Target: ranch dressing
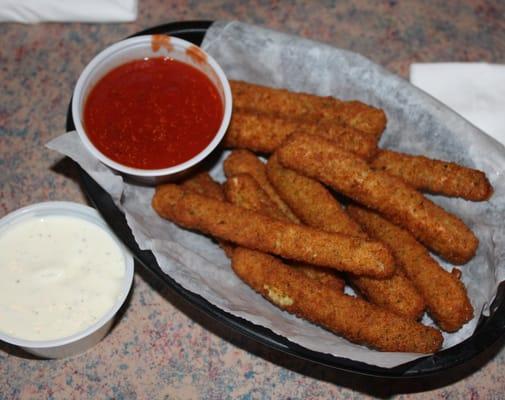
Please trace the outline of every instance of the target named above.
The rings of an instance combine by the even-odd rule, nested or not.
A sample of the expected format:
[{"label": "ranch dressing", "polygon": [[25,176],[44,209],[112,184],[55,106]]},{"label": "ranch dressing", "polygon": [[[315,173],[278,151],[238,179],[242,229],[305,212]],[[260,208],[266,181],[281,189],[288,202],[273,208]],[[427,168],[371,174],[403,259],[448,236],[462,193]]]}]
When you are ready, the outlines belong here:
[{"label": "ranch dressing", "polygon": [[100,227],[83,219],[67,216],[50,216],[46,217],[33,217],[19,222],[0,233],[0,331],[17,338],[29,340],[52,340],[72,335],[85,329],[97,321],[113,307],[121,293],[122,283],[125,274],[124,259],[121,247]]}]

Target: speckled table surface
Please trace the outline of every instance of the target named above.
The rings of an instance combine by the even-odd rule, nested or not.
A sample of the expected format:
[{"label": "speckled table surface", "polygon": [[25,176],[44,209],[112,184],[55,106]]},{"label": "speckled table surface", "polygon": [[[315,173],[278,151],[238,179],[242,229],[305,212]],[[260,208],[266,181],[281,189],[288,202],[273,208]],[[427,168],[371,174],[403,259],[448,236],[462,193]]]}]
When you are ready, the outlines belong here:
[{"label": "speckled table surface", "polygon": [[[152,26],[177,20],[220,19],[236,19],[307,37],[361,53],[406,78],[409,65],[414,62],[457,61],[482,61],[505,63],[505,1],[395,1],[371,2],[362,0],[333,2],[329,1],[175,1],[140,0],[138,21],[125,24],[0,24],[0,216],[25,205],[46,200],[86,201],[74,165],[45,148],[43,144],[64,131],[67,107],[73,87],[83,67],[100,49],[132,33]],[[231,331],[192,307],[137,265],[133,294],[128,308],[110,334],[98,345],[84,354],[63,360],[37,360],[6,344],[0,343],[0,399],[23,398],[181,398],[185,399],[262,398],[361,398],[397,396],[401,398],[505,398],[505,375],[501,369],[505,361],[505,353],[500,342],[474,361],[443,376],[415,381],[385,381],[336,371],[273,351]]]}]

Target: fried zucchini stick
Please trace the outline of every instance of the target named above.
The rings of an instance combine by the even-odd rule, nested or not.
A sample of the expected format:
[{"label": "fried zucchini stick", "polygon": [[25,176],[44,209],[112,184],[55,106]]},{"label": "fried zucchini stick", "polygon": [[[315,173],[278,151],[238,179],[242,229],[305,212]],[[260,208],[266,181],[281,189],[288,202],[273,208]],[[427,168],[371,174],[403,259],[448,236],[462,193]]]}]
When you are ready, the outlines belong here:
[{"label": "fried zucchini stick", "polygon": [[272,88],[240,81],[230,81],[235,109],[250,109],[267,113],[273,113],[290,117],[309,119],[318,121],[324,119],[337,122],[360,130],[373,136],[378,139],[386,127],[386,117],[383,111],[358,101],[344,101],[328,96],[324,97],[305,93],[293,92],[284,89]]},{"label": "fried zucchini stick", "polygon": [[377,150],[377,142],[372,136],[350,127],[324,122],[309,122],[293,118],[287,118],[269,114],[252,111],[235,110],[229,127],[224,138],[224,145],[230,148],[241,148],[268,154],[272,152],[294,131],[299,131],[319,135],[334,141],[345,150],[350,151],[367,160],[373,157]]},{"label": "fried zucchini stick", "polygon": [[229,177],[242,173],[246,173],[252,176],[260,185],[270,198],[277,206],[292,222],[299,223],[299,220],[279,196],[268,180],[266,175],[265,164],[259,160],[257,156],[247,150],[234,150],[231,153],[223,163],[223,169],[226,176]]},{"label": "fried zucchini stick", "polygon": [[305,175],[319,180],[358,202],[381,213],[393,222],[407,229],[419,240],[428,247],[452,263],[459,264],[465,263],[473,257],[478,245],[478,240],[468,227],[458,218],[435,204],[399,179],[381,171],[372,170],[366,162],[354,155],[341,149],[330,141],[316,135],[292,135],[277,151],[280,162],[285,166]]},{"label": "fried zucchini stick", "polygon": [[267,176],[270,182],[279,195],[301,221],[310,226],[330,232],[339,233],[365,238],[367,237],[358,224],[346,214],[342,207],[328,190],[324,186],[314,179],[302,175],[290,169],[283,167],[279,162],[277,154],[273,153],[270,157],[266,165]]},{"label": "fried zucchini stick", "polygon": [[361,275],[365,274],[376,277],[386,277],[392,275],[394,268],[392,256],[388,249],[381,243],[337,234],[331,234],[296,224],[279,221],[228,203],[220,201],[185,190],[174,184],[166,184],[157,187],[152,202],[153,208],[161,216],[189,229],[194,229],[217,238],[235,243],[241,246],[275,254],[289,259],[346,271]]},{"label": "fried zucchini stick", "polygon": [[[369,238],[354,220],[350,218],[342,207],[325,187],[316,180],[303,176],[291,170],[285,168],[278,162],[277,155],[274,153],[267,162],[267,176],[281,197],[301,220],[308,225],[328,232],[341,233],[364,238]],[[375,304],[382,306],[407,318],[418,319],[424,311],[425,303],[411,282],[397,270],[392,277],[385,279],[377,279],[366,277],[349,276],[351,283],[366,299]]]},{"label": "fried zucchini stick", "polygon": [[350,296],[310,279],[300,271],[294,270],[274,257],[250,249],[237,248],[232,257],[232,268],[241,279],[275,305],[343,336],[350,341],[384,351],[427,353],[435,352],[440,348],[443,338],[438,330],[401,317],[394,313],[371,304],[361,299]]},{"label": "fried zucchini stick", "polygon": [[451,274],[445,270],[431,257],[426,249],[407,231],[389,222],[374,212],[355,206],[349,206],[348,212],[366,231],[370,236],[387,244],[393,253],[396,261],[402,268],[424,298],[431,316],[443,330],[450,332],[456,331],[473,317],[473,310],[464,287],[457,274],[455,268]]},{"label": "fried zucchini stick", "polygon": [[[289,220],[262,189],[255,179],[248,174],[240,174],[231,177],[225,182],[224,189],[227,200],[236,205],[277,219],[289,222]],[[344,281],[341,277],[337,276],[337,272],[328,268],[322,268],[305,264],[297,263],[290,265],[305,273],[308,276],[332,287],[337,290],[343,290],[345,285]]]},{"label": "fried zucchini stick", "polygon": [[[181,184],[181,188],[206,196],[213,198],[217,200],[225,201],[225,195],[222,186],[217,182],[213,180],[207,172],[200,172],[184,180]],[[232,244],[222,240],[218,240],[218,244],[223,250],[228,258],[231,258],[234,247]]]},{"label": "fried zucchini stick", "polygon": [[398,177],[418,190],[441,195],[461,198],[474,201],[483,201],[489,199],[493,192],[492,187],[485,174],[481,171],[462,166],[455,163],[432,159],[422,156],[411,155],[387,150],[384,150],[379,152],[375,158],[370,163],[373,169],[381,170]]},{"label": "fried zucchini stick", "polygon": [[337,107],[330,109],[324,111],[324,119],[329,122],[333,120],[362,131],[373,136],[378,141],[386,127],[387,121],[386,115],[382,109],[379,109],[358,101],[345,101]]},{"label": "fried zucchini stick", "polygon": [[338,106],[343,102],[336,98],[328,96],[321,96],[305,93],[289,91],[285,89],[269,87],[236,80],[230,80],[230,85],[232,92],[235,109],[251,109],[268,113],[274,112],[295,117],[303,117],[312,116],[323,117],[322,111],[317,111],[324,109]]},{"label": "fried zucchini stick", "polygon": [[245,208],[249,210],[258,212],[271,218],[282,220],[288,222],[292,222],[272,200],[268,195],[261,187],[259,183],[248,173],[241,173],[236,175],[230,176],[224,184],[224,193],[226,200],[235,205]]},{"label": "fried zucchini stick", "polygon": [[181,187],[186,190],[190,190],[202,195],[210,197],[215,199],[225,201],[225,195],[222,186],[217,182],[213,180],[207,172],[200,172],[188,178],[181,182]]}]

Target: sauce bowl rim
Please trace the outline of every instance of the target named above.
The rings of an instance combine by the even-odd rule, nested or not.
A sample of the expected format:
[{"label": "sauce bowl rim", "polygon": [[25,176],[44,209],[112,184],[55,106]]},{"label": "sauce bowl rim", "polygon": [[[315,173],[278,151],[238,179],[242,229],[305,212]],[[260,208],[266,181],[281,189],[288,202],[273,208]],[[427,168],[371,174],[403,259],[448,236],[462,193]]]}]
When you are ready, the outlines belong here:
[{"label": "sauce bowl rim", "polygon": [[[206,147],[193,157],[181,163],[169,167],[157,169],[144,169],[127,166],[108,157],[97,148],[89,138],[82,122],[81,101],[84,108],[85,100],[84,96],[96,68],[122,50],[131,46],[145,47],[151,49],[153,40],[156,35],[141,35],[117,42],[107,47],[97,54],[86,66],[79,77],[73,92],[71,108],[75,129],[86,148],[92,155],[104,164],[117,171],[129,175],[144,178],[158,178],[175,175],[185,171],[194,166],[204,159],[219,145],[225,134],[231,119],[232,109],[232,96],[229,82],[223,70],[213,57],[200,47],[188,41],[173,36],[163,35],[169,38],[170,44],[177,48],[186,49],[196,47],[205,55],[206,61],[215,73],[222,88],[224,98],[223,111],[220,127]],[[161,52],[160,57],[164,56]]]}]

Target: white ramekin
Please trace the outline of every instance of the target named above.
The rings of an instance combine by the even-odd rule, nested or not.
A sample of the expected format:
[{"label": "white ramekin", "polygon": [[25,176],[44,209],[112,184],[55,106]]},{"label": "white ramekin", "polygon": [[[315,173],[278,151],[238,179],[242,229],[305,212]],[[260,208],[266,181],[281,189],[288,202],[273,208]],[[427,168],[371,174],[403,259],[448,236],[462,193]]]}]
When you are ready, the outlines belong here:
[{"label": "white ramekin", "polygon": [[36,341],[17,338],[0,332],[0,340],[18,346],[35,355],[46,358],[63,358],[83,352],[97,343],[108,333],[114,321],[116,314],[125,301],[132,286],[134,271],[133,257],[125,248],[112,232],[96,210],[87,206],[70,202],[53,201],[34,204],[17,210],[0,219],[0,235],[14,225],[24,220],[35,217],[60,216],[68,216],[81,219],[96,225],[106,232],[123,250],[125,272],[123,280],[121,293],[113,307],[96,322],[84,330],[72,335],[58,339]]},{"label": "white ramekin", "polygon": [[[204,159],[218,146],[227,130],[230,121],[232,109],[232,98],[229,83],[222,69],[212,57],[194,44],[178,38],[164,35],[143,35],[118,42],[105,49],[93,58],[80,75],[73,93],[72,104],[72,115],[75,127],[84,145],[90,153],[107,166],[125,175],[147,184],[154,184],[164,181],[173,179],[185,173]],[[111,159],[98,150],[89,139],[86,133],[82,119],[84,105],[88,94],[95,84],[107,73],[114,68],[131,61],[151,57],[168,57],[188,64],[203,72],[217,88],[221,98],[224,112],[221,124],[212,141],[199,153],[192,158],[180,164],[171,167],[160,169],[143,169],[133,168],[119,163]],[[194,54],[202,54],[204,57],[195,57]],[[160,42],[162,45],[152,45]]]}]

